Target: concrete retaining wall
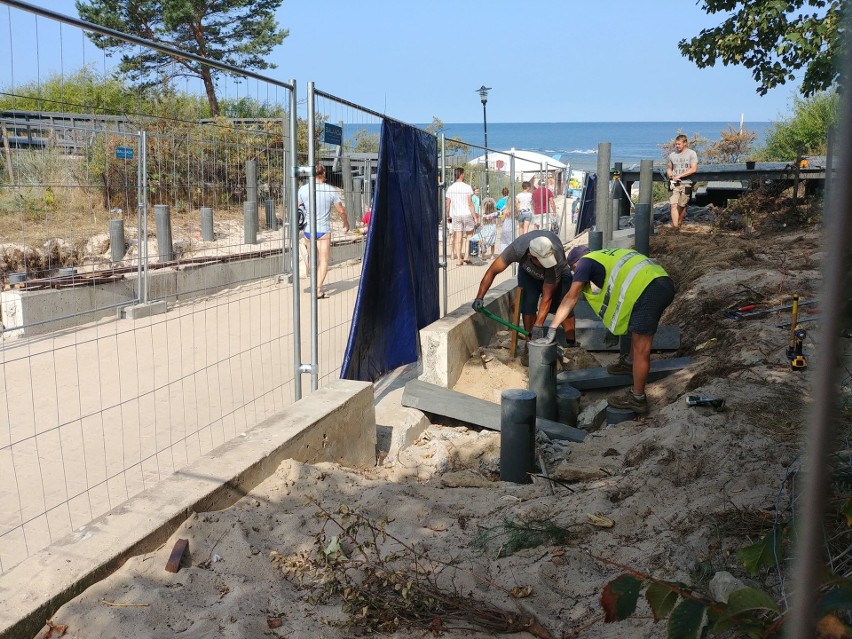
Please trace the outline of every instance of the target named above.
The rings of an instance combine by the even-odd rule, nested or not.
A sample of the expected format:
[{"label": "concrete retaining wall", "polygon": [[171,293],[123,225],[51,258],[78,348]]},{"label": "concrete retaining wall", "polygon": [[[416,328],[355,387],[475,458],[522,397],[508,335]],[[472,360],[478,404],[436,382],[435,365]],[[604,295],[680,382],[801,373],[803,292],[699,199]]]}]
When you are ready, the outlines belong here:
[{"label": "concrete retaining wall", "polygon": [[286,412],[265,421],[241,436],[220,446],[189,466],[30,557],[0,577],[0,639],[34,636],[58,608],[87,588],[116,570],[131,556],[151,551],[164,542],[191,513],[223,509],[233,504],[274,472],[284,459],[293,459],[308,463],[329,461],[351,466],[371,466],[375,465],[376,427],[372,383],[337,380],[288,408]]},{"label": "concrete retaining wall", "polygon": [[[420,331],[422,366],[421,380],[451,389],[459,379],[464,365],[480,346],[489,344],[494,335],[505,327],[484,315],[474,312],[470,305],[464,305]],[[517,281],[513,278],[508,281],[492,287],[486,295],[484,304],[488,310],[501,317],[511,318],[514,301],[514,293]]]}]

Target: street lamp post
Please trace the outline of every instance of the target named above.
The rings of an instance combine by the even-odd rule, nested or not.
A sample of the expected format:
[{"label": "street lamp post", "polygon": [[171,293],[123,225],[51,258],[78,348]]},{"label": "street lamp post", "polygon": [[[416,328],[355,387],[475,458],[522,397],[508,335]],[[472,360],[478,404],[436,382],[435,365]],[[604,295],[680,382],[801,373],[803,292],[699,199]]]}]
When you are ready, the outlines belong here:
[{"label": "street lamp post", "polygon": [[486,108],[488,92],[492,89],[483,85],[478,89],[476,90],[480,96],[483,108],[484,141],[485,151],[485,178],[486,182],[485,187],[485,193],[486,197],[490,197],[489,173],[488,156],[487,123]]}]

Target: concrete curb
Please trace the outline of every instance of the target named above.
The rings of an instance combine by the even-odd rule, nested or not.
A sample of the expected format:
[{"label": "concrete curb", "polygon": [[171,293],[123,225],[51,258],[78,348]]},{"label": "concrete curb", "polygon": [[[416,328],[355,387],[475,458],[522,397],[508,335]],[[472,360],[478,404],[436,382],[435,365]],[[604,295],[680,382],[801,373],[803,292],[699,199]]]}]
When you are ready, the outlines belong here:
[{"label": "concrete curb", "polygon": [[28,558],[0,577],[0,639],[34,636],[57,609],[90,586],[115,571],[131,556],[151,551],[165,541],[191,513],[218,510],[232,505],[275,471],[284,459],[293,459],[307,463],[326,461],[352,466],[372,466],[375,462],[376,430],[372,383],[337,380],[287,408],[286,412],[271,418],[212,451],[187,467]]}]

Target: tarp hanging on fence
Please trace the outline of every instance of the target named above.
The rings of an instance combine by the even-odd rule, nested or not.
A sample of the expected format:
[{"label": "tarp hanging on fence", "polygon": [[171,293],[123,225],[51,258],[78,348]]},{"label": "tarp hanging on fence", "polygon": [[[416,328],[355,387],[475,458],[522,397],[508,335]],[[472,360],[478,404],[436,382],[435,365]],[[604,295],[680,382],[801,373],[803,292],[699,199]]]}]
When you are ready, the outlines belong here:
[{"label": "tarp hanging on fence", "polygon": [[594,227],[596,223],[595,203],[597,175],[594,173],[587,173],[584,181],[582,198],[577,218],[575,230],[575,236],[587,229]]},{"label": "tarp hanging on fence", "polygon": [[438,269],[438,192],[437,139],[418,128],[383,120],[375,192],[358,294],[341,373],[343,379],[374,381],[397,367],[417,361],[419,354],[419,330],[439,318]]}]

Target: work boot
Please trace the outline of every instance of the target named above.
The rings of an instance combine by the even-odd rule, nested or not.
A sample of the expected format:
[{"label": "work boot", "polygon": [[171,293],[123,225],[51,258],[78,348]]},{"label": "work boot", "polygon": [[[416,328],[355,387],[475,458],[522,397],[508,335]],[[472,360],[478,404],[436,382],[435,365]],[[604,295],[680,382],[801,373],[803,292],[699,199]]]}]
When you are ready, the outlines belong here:
[{"label": "work boot", "polygon": [[606,367],[606,369],[608,374],[615,375],[628,375],[632,376],[632,364],[624,357],[619,357],[617,362]]},{"label": "work boot", "polygon": [[638,397],[629,388],[625,393],[608,398],[608,405],[615,408],[631,410],[641,415],[646,415],[649,410],[647,399],[645,395]]}]

